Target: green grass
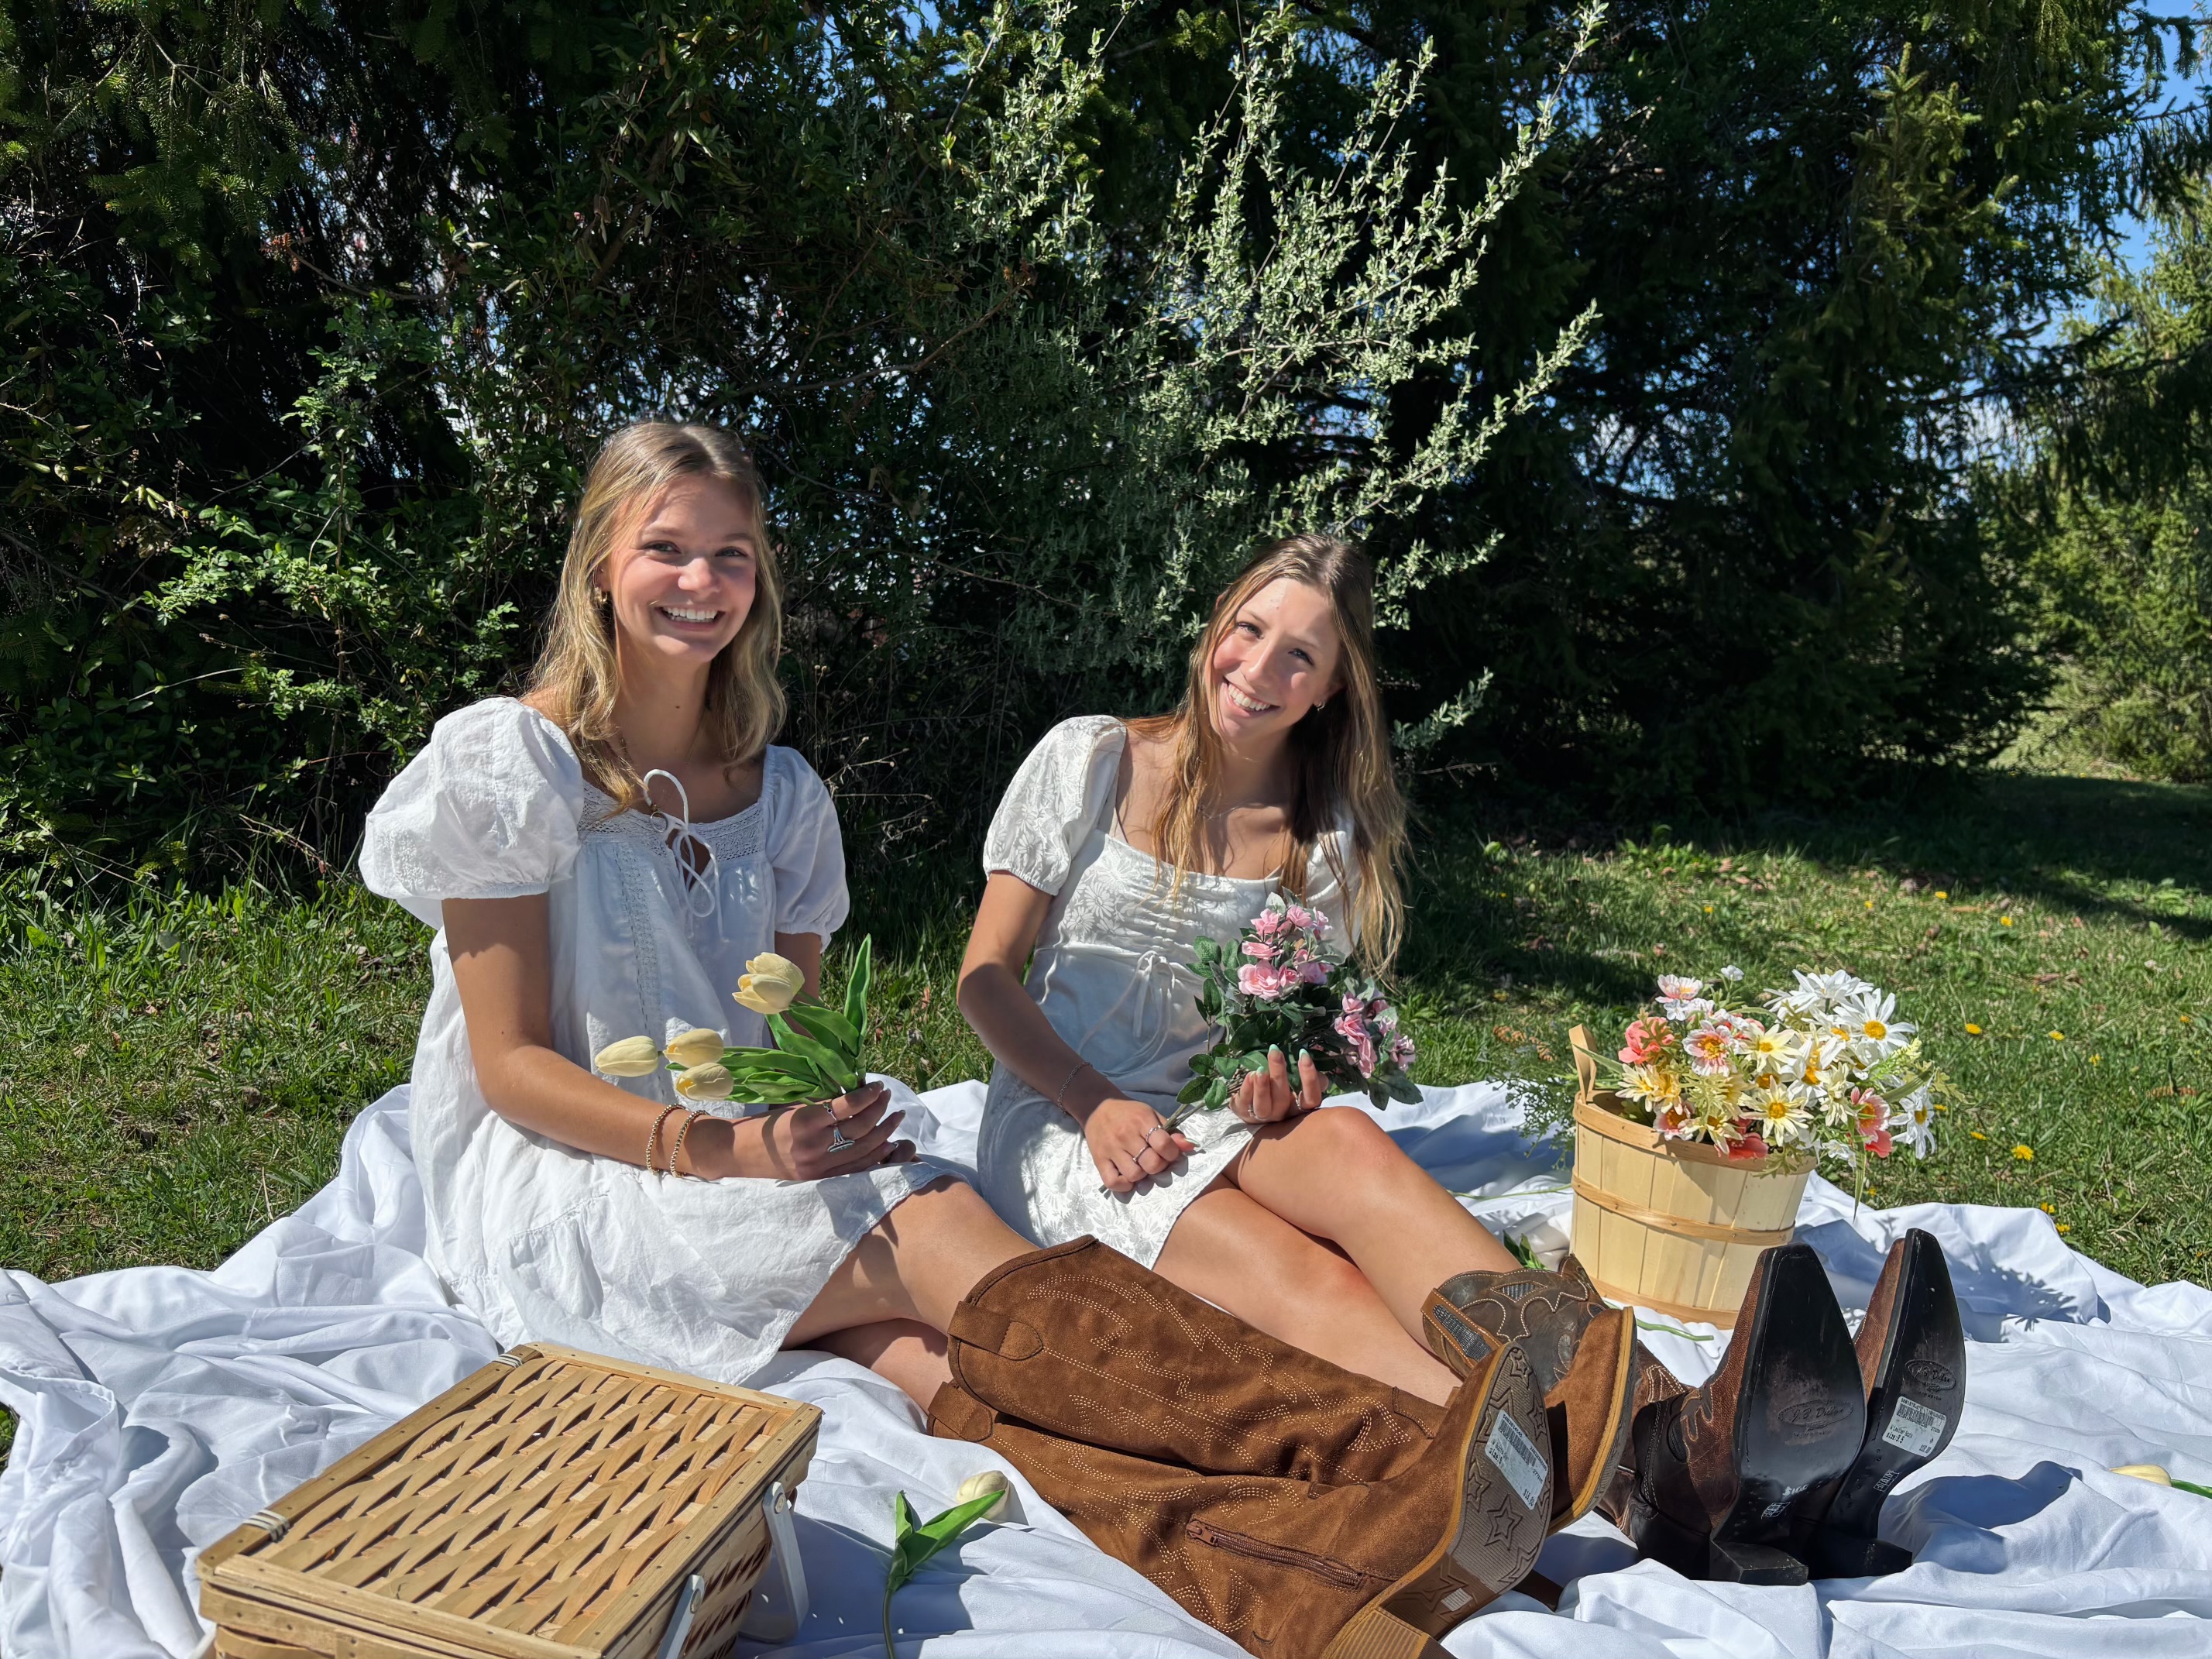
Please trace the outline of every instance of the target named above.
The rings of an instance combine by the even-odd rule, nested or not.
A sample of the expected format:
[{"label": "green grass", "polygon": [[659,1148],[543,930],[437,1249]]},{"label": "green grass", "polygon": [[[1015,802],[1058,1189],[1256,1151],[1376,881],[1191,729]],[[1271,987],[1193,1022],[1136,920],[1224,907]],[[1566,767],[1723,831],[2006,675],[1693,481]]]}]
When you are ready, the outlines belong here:
[{"label": "green grass", "polygon": [[[1709,836],[1665,831],[1586,848],[1578,838],[1508,838],[1474,813],[1438,814],[1422,833],[1401,993],[1423,1047],[1423,1081],[1564,1070],[1565,1030],[1579,1019],[1609,1037],[1663,970],[1704,975],[1734,962],[1753,986],[1785,981],[1790,967],[1846,967],[1894,991],[1961,1091],[1932,1159],[1893,1158],[1873,1176],[1873,1200],[2047,1205],[2076,1245],[2136,1279],[2202,1278],[2212,1230],[2212,791],[2109,781],[1998,775],[1976,787],[1854,817],[1779,818]],[[215,901],[177,896],[101,911],[0,892],[0,1263],[51,1279],[156,1261],[210,1267],[329,1178],[345,1126],[360,1106],[406,1075],[426,980],[423,928],[355,887],[336,884],[309,901],[239,892]],[[854,926],[875,928],[882,967],[875,1037],[879,1064],[923,1085],[982,1073],[984,1056],[951,997],[969,890],[921,880],[856,903]]]}]

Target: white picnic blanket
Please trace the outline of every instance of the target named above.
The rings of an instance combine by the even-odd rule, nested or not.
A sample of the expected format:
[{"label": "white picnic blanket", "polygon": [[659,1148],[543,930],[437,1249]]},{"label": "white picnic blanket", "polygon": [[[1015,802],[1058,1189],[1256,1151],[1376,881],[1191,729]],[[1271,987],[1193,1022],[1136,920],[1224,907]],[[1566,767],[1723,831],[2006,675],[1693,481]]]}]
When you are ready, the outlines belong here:
[{"label": "white picnic blanket", "polygon": [[[2181,1478],[2212,1484],[2212,1293],[2185,1282],[2142,1288],[2069,1249],[2040,1212],[1961,1206],[1851,1213],[1847,1198],[1816,1178],[1801,1224],[1849,1307],[1862,1307],[1890,1237],[1908,1225],[1929,1228],[1948,1250],[1972,1337],[1966,1417],[1951,1448],[1892,1498],[1885,1532],[1919,1553],[1903,1575],[1788,1589],[1697,1584],[1633,1556],[1620,1534],[1593,1517],[1551,1541],[1539,1566],[1569,1587],[1557,1614],[1512,1595],[1449,1638],[1451,1653],[1566,1659],[2028,1655],[2156,1659],[2212,1652],[2212,1500],[2106,1473],[2109,1466],[2154,1461]],[[20,1272],[0,1274],[0,1401],[21,1420],[0,1489],[0,1649],[11,1659],[180,1659],[204,1648],[192,1565],[198,1549],[494,1355],[483,1328],[448,1304],[420,1256],[423,1218],[408,1143],[403,1088],[360,1115],[333,1182],[213,1272],[136,1268],[49,1285]],[[1020,1487],[1023,1521],[980,1528],[901,1590],[895,1609],[902,1659],[1170,1659],[1239,1653]],[[801,1659],[881,1653],[880,1595],[893,1492],[902,1487],[927,1516],[990,1457],[975,1447],[929,1438],[904,1396],[852,1364],[794,1353],[760,1383],[824,1408],[821,1447],[801,1493],[797,1526],[814,1611],[786,1656]],[[1439,1090],[1382,1118],[1404,1146],[1492,1224],[1563,1249],[1569,1204],[1557,1170],[1519,1140],[1517,1112],[1495,1086]],[[969,1163],[983,1091],[970,1082],[933,1091],[925,1150]],[[1705,1375],[1723,1338],[1654,1318],[1645,1338],[1686,1378]]]}]

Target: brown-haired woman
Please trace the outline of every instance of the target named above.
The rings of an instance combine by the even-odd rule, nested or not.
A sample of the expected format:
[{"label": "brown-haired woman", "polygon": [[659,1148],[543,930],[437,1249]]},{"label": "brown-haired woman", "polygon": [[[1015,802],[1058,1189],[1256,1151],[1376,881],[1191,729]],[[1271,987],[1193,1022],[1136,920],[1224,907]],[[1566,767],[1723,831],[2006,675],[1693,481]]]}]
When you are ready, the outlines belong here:
[{"label": "brown-haired woman", "polygon": [[1420,1341],[1423,1298],[1453,1273],[1516,1266],[1511,1255],[1361,1110],[1321,1108],[1322,1085],[1309,1058],[1275,1054],[1267,1073],[1247,1076],[1227,1110],[1189,1115],[1176,1133],[1163,1127],[1209,1027],[1196,1010],[1191,945],[1199,935],[1232,939],[1275,892],[1322,912],[1367,967],[1386,972],[1403,929],[1398,868],[1406,846],[1405,811],[1395,779],[1374,661],[1370,567],[1358,549],[1310,533],[1277,542],[1254,557],[1217,599],[1176,711],[1153,719],[1076,718],[1046,735],[1009,785],[986,842],[987,884],[960,980],[962,1010],[998,1059],[977,1155],[983,1191],[1002,1214],[1043,1245],[1087,1232],[1282,1340],[1437,1402],[1457,1380]]}]

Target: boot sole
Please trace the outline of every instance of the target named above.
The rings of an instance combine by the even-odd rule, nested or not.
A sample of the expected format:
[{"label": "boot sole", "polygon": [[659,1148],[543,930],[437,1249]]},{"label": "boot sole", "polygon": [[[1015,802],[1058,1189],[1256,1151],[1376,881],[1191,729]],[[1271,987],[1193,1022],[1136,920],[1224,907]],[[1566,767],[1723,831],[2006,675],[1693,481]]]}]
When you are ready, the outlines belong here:
[{"label": "boot sole", "polygon": [[[1479,1376],[1462,1386],[1479,1390],[1482,1406],[1468,1413],[1456,1449],[1462,1474],[1453,1513],[1444,1517],[1437,1542],[1426,1556],[1348,1623],[1338,1638],[1380,1643],[1393,1624],[1430,1637],[1442,1635],[1521,1581],[1532,1568],[1550,1528],[1553,1474],[1548,1459],[1549,1428],[1532,1367],[1518,1344],[1506,1344]],[[1331,1644],[1325,1659],[1350,1659],[1368,1650]],[[1400,1650],[1377,1646],[1375,1654],[1395,1656]],[[1509,1469],[1517,1472],[1522,1485],[1517,1490]]]},{"label": "boot sole", "polygon": [[1372,1604],[1347,1623],[1323,1651],[1322,1659],[1450,1659],[1446,1650],[1431,1636]]},{"label": "boot sole", "polygon": [[1820,1577],[1877,1576],[1900,1571],[1911,1562],[1911,1553],[1878,1539],[1885,1498],[1900,1480],[1933,1461],[1953,1439],[1963,1402],[1966,1358],[1962,1327],[1946,1260],[1935,1237],[1916,1228],[1905,1236],[1901,1287],[1892,1301],[1870,1389],[1864,1443],[1844,1477],[1808,1553],[1808,1563]]},{"label": "boot sole", "polygon": [[1818,1257],[1808,1245],[1794,1244],[1770,1250],[1761,1262],[1765,1278],[1751,1320],[1736,1327],[1734,1340],[1746,1343],[1731,1451],[1736,1481],[1735,1498],[1706,1530],[1639,1501],[1631,1533],[1640,1549],[1687,1576],[1748,1583],[1803,1583],[1809,1575],[1793,1544],[1802,1545],[1838,1476],[1852,1464],[1865,1438],[1864,1395],[1855,1349]]},{"label": "boot sole", "polygon": [[[1631,1309],[1608,1310],[1594,1319],[1581,1340],[1586,1346],[1601,1322],[1613,1322],[1617,1329],[1617,1351],[1611,1375],[1607,1379],[1608,1407],[1596,1437],[1605,1449],[1581,1485],[1566,1496],[1565,1507],[1556,1511],[1551,1524],[1553,1531],[1570,1524],[1589,1512],[1613,1481],[1627,1447],[1632,1416],[1632,1393],[1637,1362],[1634,1317]],[[1553,1478],[1556,1486],[1565,1465],[1560,1454],[1564,1433],[1554,1439]]]}]

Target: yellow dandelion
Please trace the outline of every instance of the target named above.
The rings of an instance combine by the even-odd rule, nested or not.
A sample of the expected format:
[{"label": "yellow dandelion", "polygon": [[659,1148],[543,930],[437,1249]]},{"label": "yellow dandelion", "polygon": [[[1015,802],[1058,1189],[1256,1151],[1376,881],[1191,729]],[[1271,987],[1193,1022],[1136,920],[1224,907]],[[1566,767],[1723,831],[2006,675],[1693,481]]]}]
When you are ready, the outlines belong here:
[{"label": "yellow dandelion", "polygon": [[1978,1036],[1983,1034],[1983,1028],[1977,1023],[1966,1022],[1964,1028],[1967,1035]]},{"label": "yellow dandelion", "polygon": [[1864,902],[1864,908],[1869,911],[1875,908],[1875,902],[1869,898]]},{"label": "yellow dandelion", "polygon": [[2065,1040],[2064,1033],[2054,1030],[2047,1034],[2052,1041],[2062,1042]]},{"label": "yellow dandelion", "polygon": [[2062,1235],[2069,1233],[2071,1230],[2069,1224],[2059,1223],[2056,1225],[2056,1231]]},{"label": "yellow dandelion", "polygon": [[2101,1062],[2101,1055],[2094,1054],[2090,1057],[2090,1064],[2099,1066]]},{"label": "yellow dandelion", "polygon": [[2025,1144],[2017,1144],[2012,1149],[2012,1156],[2017,1160],[2033,1162],[2035,1157],[2034,1149]]},{"label": "yellow dandelion", "polygon": [[1970,1137],[1978,1140],[1986,1140],[1987,1137],[1981,1132],[1974,1130],[1969,1130]]},{"label": "yellow dandelion", "polygon": [[2192,1023],[2191,1017],[2185,1014],[2181,1014],[2179,1018],[2180,1023],[2185,1024],[2189,1024]]},{"label": "yellow dandelion", "polygon": [[2014,924],[2013,920],[2009,915],[2000,916],[2000,923],[2002,927],[2011,927]]},{"label": "yellow dandelion", "polygon": [[1710,915],[1714,913],[1715,907],[1709,905],[1703,907],[1705,914]]},{"label": "yellow dandelion", "polygon": [[1949,896],[1948,891],[1942,890],[1936,890],[1934,894],[1934,897],[1938,900],[1948,900]]},{"label": "yellow dandelion", "polygon": [[2038,1206],[2044,1213],[2050,1214],[2055,1213],[2051,1206],[2046,1203]]}]

